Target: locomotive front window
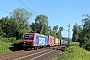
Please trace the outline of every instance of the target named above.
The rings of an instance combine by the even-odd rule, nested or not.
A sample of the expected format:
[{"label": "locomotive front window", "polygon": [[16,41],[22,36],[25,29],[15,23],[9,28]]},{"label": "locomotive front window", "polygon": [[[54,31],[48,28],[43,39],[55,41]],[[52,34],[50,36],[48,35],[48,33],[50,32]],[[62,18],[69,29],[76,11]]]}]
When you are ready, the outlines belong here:
[{"label": "locomotive front window", "polygon": [[28,40],[26,39],[30,40],[34,40],[34,34],[26,34],[24,35],[24,39]]}]

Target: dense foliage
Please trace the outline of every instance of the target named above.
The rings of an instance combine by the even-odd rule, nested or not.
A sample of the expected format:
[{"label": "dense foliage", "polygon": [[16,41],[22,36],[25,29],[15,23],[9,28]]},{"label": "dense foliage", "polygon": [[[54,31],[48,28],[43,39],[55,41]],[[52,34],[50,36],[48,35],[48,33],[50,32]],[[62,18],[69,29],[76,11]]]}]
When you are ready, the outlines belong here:
[{"label": "dense foliage", "polygon": [[31,12],[30,14],[26,9],[22,8],[17,8],[17,10],[16,8],[12,14],[12,16],[8,17],[9,16],[5,17],[4,16],[1,20],[0,18],[0,28],[1,26],[0,31],[0,36],[9,38],[12,37],[16,37],[16,39],[20,39],[23,38],[23,34],[26,32],[31,30],[30,26],[29,25],[28,21],[31,16]]},{"label": "dense foliage", "polygon": [[61,31],[63,31],[63,27],[61,26],[62,27],[58,27],[58,25],[53,26],[53,28],[50,28],[52,27],[48,25],[49,23],[48,16],[47,16],[43,14],[37,15],[34,21],[36,21],[31,24],[30,24],[29,20],[31,20],[31,17],[34,15],[32,13],[27,11],[26,9],[22,8],[18,8],[16,9],[12,12],[11,12],[10,16],[2,17],[0,20],[0,53],[1,53],[17,50],[22,49],[22,44],[24,33],[27,32],[34,31],[41,34],[48,35],[46,36],[50,35],[54,37],[59,37],[57,38],[62,39],[62,36]]},{"label": "dense foliage", "polygon": [[80,45],[79,42],[71,42],[70,45],[71,46],[77,45],[78,47]]},{"label": "dense foliage", "polygon": [[8,48],[11,47],[12,43],[10,42],[7,43],[7,42],[0,41],[0,53],[1,53],[11,52],[12,51]]},{"label": "dense foliage", "polygon": [[78,45],[73,45],[75,46],[71,46],[66,49],[64,53],[63,51],[63,54],[59,56],[60,57],[56,59],[58,60],[90,60],[90,54],[87,53],[85,49],[84,51],[84,49],[79,47]]},{"label": "dense foliage", "polygon": [[77,42],[79,42],[81,47],[86,48],[84,49],[90,50],[90,16],[87,14],[82,16],[84,16],[84,19],[82,19],[82,25],[83,23],[82,28],[80,25],[76,24],[73,26],[73,36],[72,41]]},{"label": "dense foliage", "polygon": [[30,23],[28,22],[32,16],[32,13],[27,11],[26,9],[22,8],[18,8],[16,9],[12,12],[10,17],[6,16],[8,17],[4,17],[0,19],[0,36],[10,38],[11,37],[15,37],[17,39],[22,39],[25,32],[35,31],[35,32],[46,35],[51,35],[55,37],[59,37],[57,38],[62,39],[61,31],[63,30],[63,27],[58,27],[58,25],[52,27],[54,28],[51,28],[51,26],[48,26],[49,21],[47,16],[43,14],[37,15],[35,19],[35,23],[33,22],[32,24],[28,24]]}]

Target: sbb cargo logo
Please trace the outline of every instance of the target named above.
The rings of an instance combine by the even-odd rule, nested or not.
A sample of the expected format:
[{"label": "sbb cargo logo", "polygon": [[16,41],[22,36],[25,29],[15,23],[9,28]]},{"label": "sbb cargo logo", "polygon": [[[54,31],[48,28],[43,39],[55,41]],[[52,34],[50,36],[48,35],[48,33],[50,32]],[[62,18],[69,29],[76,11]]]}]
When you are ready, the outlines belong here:
[{"label": "sbb cargo logo", "polygon": [[45,38],[40,38],[39,36],[39,44],[45,44]]}]

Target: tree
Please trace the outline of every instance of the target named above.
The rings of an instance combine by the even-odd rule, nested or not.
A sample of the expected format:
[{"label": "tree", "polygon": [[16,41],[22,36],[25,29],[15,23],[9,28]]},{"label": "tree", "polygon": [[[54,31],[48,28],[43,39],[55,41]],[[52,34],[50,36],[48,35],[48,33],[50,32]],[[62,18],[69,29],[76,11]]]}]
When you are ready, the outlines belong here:
[{"label": "tree", "polygon": [[54,26],[53,27],[53,31],[55,31],[55,33],[56,33],[58,29],[58,25]]},{"label": "tree", "polygon": [[[42,33],[41,30],[43,31],[43,28],[45,28],[45,30],[48,30],[48,17],[46,15],[40,14],[41,15],[37,15],[35,19],[35,25],[34,23],[35,27],[33,28],[36,28],[36,33],[38,30],[38,33]],[[47,33],[48,31],[45,32],[44,30],[44,33]],[[38,28],[37,29],[37,27],[38,27]]]},{"label": "tree", "polygon": [[60,39],[62,39],[62,36],[61,31],[63,31],[63,27],[60,27],[57,33],[57,37]]},{"label": "tree", "polygon": [[45,35],[49,35],[47,36],[52,35],[50,33],[52,28],[50,27],[52,26],[48,26],[48,33]]},{"label": "tree", "polygon": [[31,26],[32,30],[38,33],[40,33],[41,30],[40,29],[41,27],[39,23],[32,23]]},{"label": "tree", "polygon": [[64,37],[62,37],[62,41],[63,40],[70,42],[68,38]]},{"label": "tree", "polygon": [[59,31],[63,31],[64,28],[61,26],[59,29]]},{"label": "tree", "polygon": [[1,19],[1,28],[5,34],[6,38],[8,35],[10,26],[9,28],[9,26],[10,22],[9,24],[9,20],[8,16],[6,17]]},{"label": "tree", "polygon": [[54,31],[52,30],[51,29],[49,35],[54,37],[55,39],[57,37]]},{"label": "tree", "polygon": [[81,26],[76,23],[75,24],[73,27],[73,36],[72,41],[77,42],[79,37],[79,35],[82,29]]},{"label": "tree", "polygon": [[7,38],[12,37],[16,37],[17,36],[16,33],[18,31],[19,27],[17,22],[15,22],[17,21],[12,18],[8,18],[8,16],[6,17],[1,19],[1,26],[2,30],[5,34],[4,38],[5,37],[9,37]]},{"label": "tree", "polygon": [[53,31],[55,35],[54,37],[58,37],[56,36],[58,29],[58,25],[54,26],[53,27]]},{"label": "tree", "polygon": [[2,20],[0,18],[0,36],[5,37],[6,35],[4,31],[2,29]]},{"label": "tree", "polygon": [[37,15],[35,19],[36,24],[37,23],[40,23],[42,25],[43,24],[48,25],[48,17],[46,15],[40,14],[41,15]]},{"label": "tree", "polygon": [[89,35],[90,31],[90,17],[87,13],[85,16],[84,14],[85,18],[83,20],[82,18],[83,25],[83,29],[79,36],[79,39],[78,39],[80,43],[80,47],[81,46],[84,48],[86,48],[88,44],[89,48],[90,47],[88,43],[90,40],[90,33]]},{"label": "tree", "polygon": [[40,34],[48,35],[48,28],[50,28],[46,25],[42,25],[42,30],[41,28]]},{"label": "tree", "polygon": [[17,25],[18,28],[16,33],[18,37],[16,38],[21,38],[19,39],[23,38],[24,33],[30,31],[31,31],[30,24],[29,26],[28,20],[31,18],[32,14],[32,13],[27,11],[26,9],[22,8],[18,8],[14,10],[11,17],[12,18],[16,21]]},{"label": "tree", "polygon": [[22,8],[18,8],[14,10],[11,17],[13,18],[20,23],[20,22],[25,23],[27,23],[30,18],[31,16],[32,18],[32,13],[27,11],[26,9]]}]

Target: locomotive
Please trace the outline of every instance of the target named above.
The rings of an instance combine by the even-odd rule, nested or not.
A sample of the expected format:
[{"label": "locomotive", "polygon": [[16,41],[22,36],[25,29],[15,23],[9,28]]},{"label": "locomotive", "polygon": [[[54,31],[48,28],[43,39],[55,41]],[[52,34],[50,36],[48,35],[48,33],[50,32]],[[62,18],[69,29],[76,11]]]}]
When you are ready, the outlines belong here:
[{"label": "locomotive", "polygon": [[61,40],[57,38],[55,38],[51,36],[46,36],[38,33],[32,32],[29,32],[25,33],[23,42],[25,43],[23,45],[24,49],[28,49],[29,50],[33,48],[33,49],[37,49],[43,47],[51,46],[62,45],[68,44],[68,42],[64,40]]}]

